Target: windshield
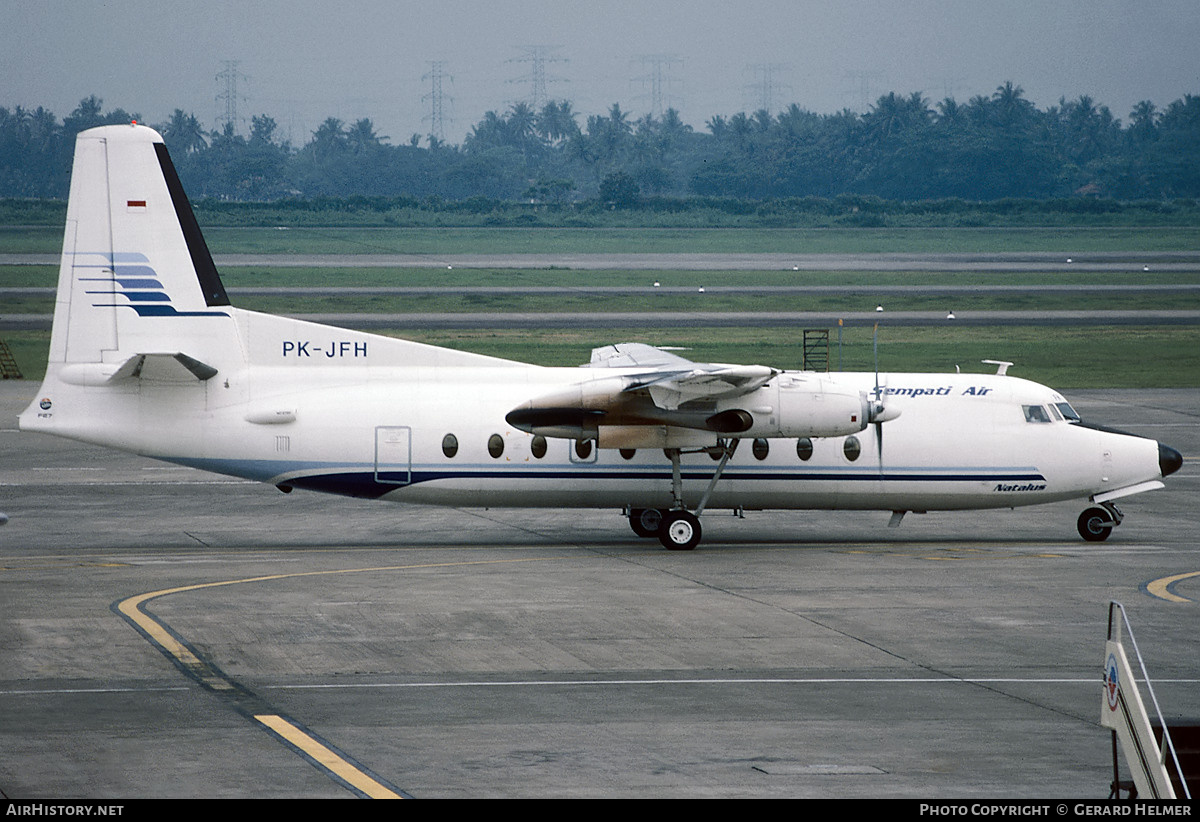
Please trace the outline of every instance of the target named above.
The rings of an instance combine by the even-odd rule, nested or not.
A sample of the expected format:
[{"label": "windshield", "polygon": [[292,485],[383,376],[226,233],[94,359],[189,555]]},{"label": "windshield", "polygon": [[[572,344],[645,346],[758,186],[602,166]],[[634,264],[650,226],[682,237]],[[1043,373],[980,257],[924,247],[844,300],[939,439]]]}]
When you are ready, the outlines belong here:
[{"label": "windshield", "polygon": [[1055,403],[1055,406],[1065,419],[1072,422],[1077,422],[1081,419],[1075,410],[1066,402]]}]

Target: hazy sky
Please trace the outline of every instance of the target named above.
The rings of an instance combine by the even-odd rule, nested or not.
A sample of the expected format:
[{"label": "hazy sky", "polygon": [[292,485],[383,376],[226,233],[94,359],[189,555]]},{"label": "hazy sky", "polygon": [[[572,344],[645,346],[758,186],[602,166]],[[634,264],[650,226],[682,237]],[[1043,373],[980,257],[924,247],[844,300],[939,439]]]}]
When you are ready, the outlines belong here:
[{"label": "hazy sky", "polygon": [[659,57],[666,101],[698,129],[712,116],[760,108],[767,66],[774,112],[793,102],[822,114],[846,108],[862,111],[882,93],[922,91],[932,103],[951,95],[961,102],[1012,80],[1039,109],[1086,93],[1125,121],[1134,103],[1148,98],[1161,108],[1188,93],[1200,94],[1200,0],[657,0],[427,0],[423,2],[368,0],[187,0],[0,0],[0,106],[44,106],[62,118],[90,93],[157,124],[179,106],[214,128],[225,106],[217,98],[226,87],[216,78],[229,61],[238,61],[238,116],[269,113],[295,144],[303,144],[322,119],[370,117],[394,144],[429,130],[432,61],[444,61],[447,138],[457,144],[487,109],[502,111],[530,94],[528,46],[549,46],[553,60],[544,64],[550,97],[570,99],[581,114],[603,113],[614,101],[636,116],[651,110],[654,57]]}]

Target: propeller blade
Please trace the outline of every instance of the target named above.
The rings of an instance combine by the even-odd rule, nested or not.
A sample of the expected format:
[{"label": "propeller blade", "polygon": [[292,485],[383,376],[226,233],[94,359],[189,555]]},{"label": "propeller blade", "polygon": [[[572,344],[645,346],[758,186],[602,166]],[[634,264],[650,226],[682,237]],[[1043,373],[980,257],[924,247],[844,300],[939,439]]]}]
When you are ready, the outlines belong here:
[{"label": "propeller blade", "polygon": [[875,393],[876,401],[880,399],[879,369],[878,346],[878,332],[879,326],[877,322],[874,326],[873,339],[874,364],[875,376]]}]

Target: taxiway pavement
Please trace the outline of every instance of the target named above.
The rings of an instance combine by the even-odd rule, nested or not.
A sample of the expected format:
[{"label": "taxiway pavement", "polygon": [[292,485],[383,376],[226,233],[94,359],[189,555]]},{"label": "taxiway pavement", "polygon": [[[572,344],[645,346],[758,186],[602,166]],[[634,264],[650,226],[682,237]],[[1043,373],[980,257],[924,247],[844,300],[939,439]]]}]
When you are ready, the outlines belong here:
[{"label": "taxiway pavement", "polygon": [[[1184,467],[1159,490],[1121,501],[1127,519],[1106,544],[1086,544],[1074,533],[1079,504],[983,513],[910,515],[892,530],[886,513],[706,513],[706,540],[696,552],[675,553],[634,537],[620,513],[423,508],[292,493],[15,430],[15,416],[38,392],[36,383],[0,382],[0,510],[11,518],[0,530],[0,787],[6,799],[173,797],[348,797],[378,790],[416,797],[717,797],[1104,798],[1111,778],[1109,735],[1099,724],[1106,610],[1111,599],[1123,602],[1167,716],[1200,717],[1200,390],[1066,391],[1084,417],[1161,440],[1184,453]],[[349,768],[334,774],[315,743]]]}]

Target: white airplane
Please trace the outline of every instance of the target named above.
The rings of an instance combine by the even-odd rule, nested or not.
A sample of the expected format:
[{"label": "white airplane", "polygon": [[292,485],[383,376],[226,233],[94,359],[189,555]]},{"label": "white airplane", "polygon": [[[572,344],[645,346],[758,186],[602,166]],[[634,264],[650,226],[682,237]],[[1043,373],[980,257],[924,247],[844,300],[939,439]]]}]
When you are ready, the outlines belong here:
[{"label": "white airplane", "polygon": [[1077,499],[1090,500],[1077,525],[1084,540],[1105,540],[1122,518],[1113,501],[1155,488],[1183,463],[1180,453],[1153,440],[1082,423],[1063,396],[1044,386],[1005,375],[1006,363],[994,374],[889,374],[881,385],[877,374],[780,371],[769,367],[694,363],[670,352],[637,343],[597,348],[583,368],[541,367],[238,309],[227,296],[160,135],[137,124],[94,128],[78,135],[47,373],[38,398],[20,417],[20,427],[275,485],[361,497],[457,506],[606,507],[623,510],[635,532],[673,549],[693,549],[701,538],[699,515],[707,509],[841,509],[890,511],[893,526],[909,511],[1006,508]]}]

